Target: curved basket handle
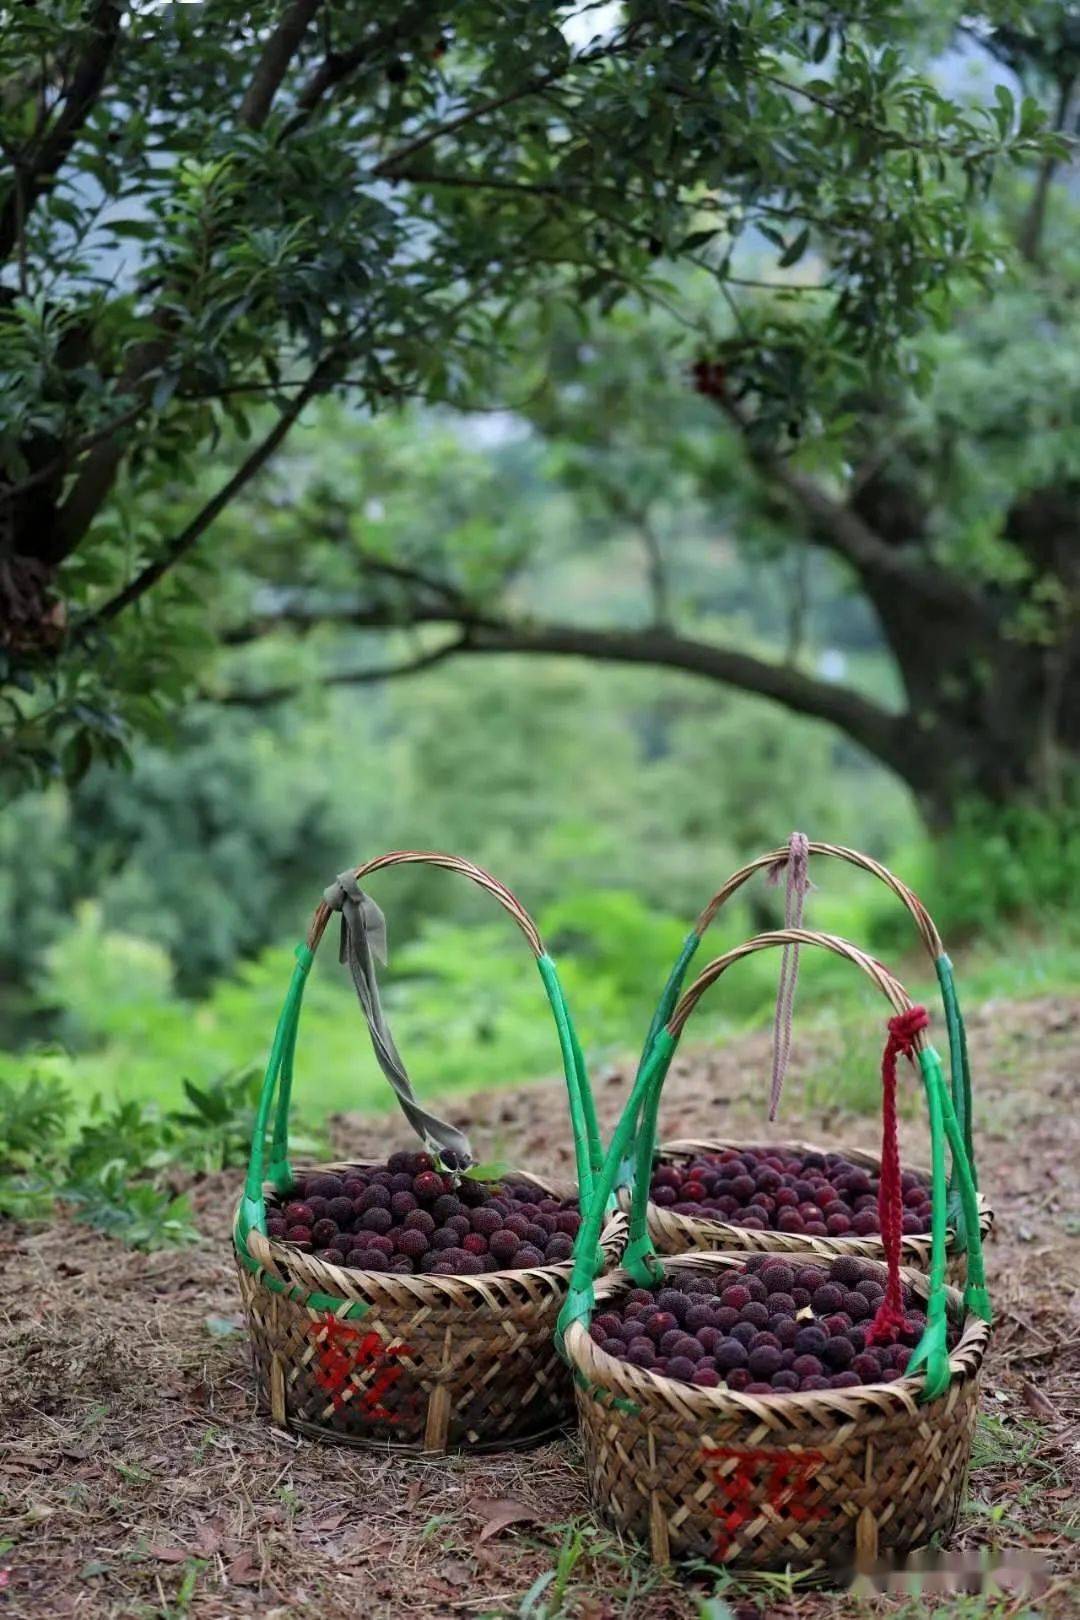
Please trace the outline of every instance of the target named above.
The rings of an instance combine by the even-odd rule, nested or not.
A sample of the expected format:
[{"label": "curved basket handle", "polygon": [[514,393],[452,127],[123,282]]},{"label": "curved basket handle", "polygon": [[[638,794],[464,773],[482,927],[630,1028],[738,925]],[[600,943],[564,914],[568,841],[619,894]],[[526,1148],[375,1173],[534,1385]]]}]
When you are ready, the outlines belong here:
[{"label": "curved basket handle", "polygon": [[[586,1200],[603,1158],[599,1131],[584,1059],[553,960],[547,954],[535,922],[513,892],[484,869],[462,858],[438,852],[390,851],[354,869],[357,880],[384,868],[405,864],[427,864],[464,875],[493,896],[516,922],[535,957],[556,1024],[567,1088],[581,1197]],[[254,1228],[265,1234],[265,1204],[263,1194],[265,1139],[275,1092],[278,1096],[268,1178],[282,1192],[292,1184],[293,1175],[288,1158],[288,1129],[296,1038],[304,987],[319,944],[334,912],[323,899],[315,909],[304,943],[296,948],[297,962],[278,1021],[257,1108],[239,1223],[241,1237]]]},{"label": "curved basket handle", "polygon": [[[870,874],[886,886],[909,912],[937,977],[941,991],[948,1041],[953,1106],[961,1126],[970,1173],[978,1186],[973,1137],[971,1074],[965,1029],[957,995],[952,965],[933,919],[915,892],[886,866],[858,850],[822,842],[809,842],[808,855],[835,857]],[[643,1064],[658,1032],[671,1016],[688,968],[703,937],[724,905],[757,873],[784,866],[790,855],[785,845],[762,855],[735,871],[715,893],[699,915],[672,970],[650,1024],[641,1060]],[[964,1248],[968,1246],[967,1221],[955,1182],[950,1190],[949,1213]]]},{"label": "curved basket handle", "polygon": [[[913,1005],[903,985],[880,962],[841,937],[802,929],[786,929],[758,935],[710,962],[680,999],[666,1025],[656,1035],[616,1129],[600,1175],[596,1178],[577,1240],[570,1292],[559,1322],[560,1338],[570,1321],[588,1316],[593,1307],[594,1253],[606,1202],[625,1156],[633,1149],[635,1161],[629,1244],[622,1265],[641,1283],[653,1283],[664,1273],[648,1235],[646,1213],[655,1142],[655,1112],[650,1126],[643,1107],[652,1094],[659,1094],[687,1020],[704,993],[734,963],[761,950],[794,944],[818,946],[849,960],[866,974],[899,1014]],[[973,1311],[989,1319],[974,1184],[967,1164],[962,1135],[936,1052],[921,1033],[914,1041],[926,1094],[930,1119],[932,1162],[932,1254],[927,1328],[910,1364],[914,1369],[926,1364],[925,1397],[941,1393],[949,1381],[945,1310],[946,1177],[945,1142],[949,1145],[973,1239],[965,1301]]]}]

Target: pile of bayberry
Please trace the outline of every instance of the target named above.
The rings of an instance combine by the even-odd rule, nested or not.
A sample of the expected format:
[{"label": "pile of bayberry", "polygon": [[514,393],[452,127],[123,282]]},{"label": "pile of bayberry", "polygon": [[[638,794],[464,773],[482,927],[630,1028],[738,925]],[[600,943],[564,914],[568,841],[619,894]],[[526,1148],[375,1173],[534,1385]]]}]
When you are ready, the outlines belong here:
[{"label": "pile of bayberry", "polygon": [[672,1274],[656,1292],[636,1288],[594,1317],[589,1334],[606,1353],[641,1368],[704,1387],[758,1395],[843,1389],[871,1383],[892,1382],[902,1376],[927,1320],[904,1290],[905,1330],[893,1344],[868,1344],[867,1333],[884,1291],[881,1268],[851,1257],[839,1257],[826,1266],[800,1261],[799,1257],[751,1256],[741,1268],[715,1273],[688,1271]]},{"label": "pile of bayberry", "polygon": [[315,1172],[300,1179],[281,1203],[268,1206],[267,1234],[327,1262],[358,1269],[402,1274],[469,1275],[567,1262],[581,1220],[574,1201],[556,1199],[528,1181],[485,1182],[437,1171],[429,1154],[397,1151],[384,1166],[359,1168],[336,1174]]},{"label": "pile of bayberry", "polygon": [[[855,1164],[840,1155],[780,1147],[704,1153],[692,1159],[656,1163],[649,1192],[653,1202],[678,1214],[730,1223],[745,1228],[777,1231],[800,1236],[869,1236],[879,1234],[878,1172]],[[929,1184],[915,1172],[905,1171],[902,1180],[904,1204],[903,1231],[909,1236],[930,1230],[931,1192]]]}]

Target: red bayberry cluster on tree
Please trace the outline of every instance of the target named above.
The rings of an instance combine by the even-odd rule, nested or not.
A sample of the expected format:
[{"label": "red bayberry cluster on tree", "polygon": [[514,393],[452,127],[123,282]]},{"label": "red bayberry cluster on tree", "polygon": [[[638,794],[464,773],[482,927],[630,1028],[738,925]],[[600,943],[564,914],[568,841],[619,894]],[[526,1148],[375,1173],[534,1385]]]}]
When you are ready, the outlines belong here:
[{"label": "red bayberry cluster on tree", "polygon": [[267,1235],[328,1262],[357,1269],[406,1274],[467,1275],[569,1262],[581,1217],[572,1201],[553,1198],[529,1182],[483,1183],[438,1172],[426,1153],[399,1152],[392,1155],[385,1166],[303,1176],[281,1203],[268,1206]]},{"label": "red bayberry cluster on tree", "polygon": [[845,1256],[827,1266],[753,1255],[741,1269],[709,1274],[686,1271],[668,1278],[658,1290],[634,1289],[594,1319],[589,1334],[606,1353],[649,1371],[708,1388],[724,1386],[733,1391],[758,1395],[818,1391],[894,1381],[902,1376],[927,1321],[905,1290],[906,1326],[898,1341],[888,1345],[867,1344],[868,1318],[884,1293],[879,1267]]},{"label": "red bayberry cluster on tree", "polygon": [[726,383],[726,368],[722,362],[700,358],[691,366],[691,375],[695,391],[704,397],[718,401],[725,397]]},{"label": "red bayberry cluster on tree", "polygon": [[[655,1203],[676,1213],[761,1230],[774,1230],[802,1236],[876,1236],[880,1231],[878,1211],[879,1173],[836,1155],[782,1148],[730,1150],[685,1161],[656,1164],[649,1194]],[[930,1230],[931,1189],[918,1174],[908,1171],[902,1177],[904,1197],[903,1231],[908,1235],[924,1234]]]}]

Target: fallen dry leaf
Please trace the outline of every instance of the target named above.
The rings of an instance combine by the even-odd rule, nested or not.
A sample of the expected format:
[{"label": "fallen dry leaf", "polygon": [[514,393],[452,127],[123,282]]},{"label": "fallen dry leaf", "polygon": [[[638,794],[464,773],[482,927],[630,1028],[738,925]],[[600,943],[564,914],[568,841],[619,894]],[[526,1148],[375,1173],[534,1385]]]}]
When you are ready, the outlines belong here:
[{"label": "fallen dry leaf", "polygon": [[252,1561],[250,1554],[246,1551],[241,1551],[232,1561],[228,1568],[228,1581],[234,1585],[257,1585],[260,1579],[260,1572],[258,1568]]},{"label": "fallen dry leaf", "polygon": [[491,1499],[476,1499],[471,1504],[472,1510],[485,1521],[478,1539],[479,1543],[483,1543],[513,1524],[521,1522],[536,1522],[538,1514],[525,1504],[511,1498]]},{"label": "fallen dry leaf", "polygon": [[160,1546],[154,1545],[148,1549],[150,1555],[159,1561],[167,1563],[178,1563],[183,1562],[191,1555],[184,1549],[176,1547]]},{"label": "fallen dry leaf", "polygon": [[1027,1380],[1023,1380],[1021,1385],[1024,1402],[1032,1413],[1045,1421],[1057,1422],[1059,1416],[1058,1411],[1036,1386]]},{"label": "fallen dry leaf", "polygon": [[347,1513],[343,1511],[323,1517],[314,1523],[314,1529],[321,1532],[330,1532],[339,1528],[346,1521]]},{"label": "fallen dry leaf", "polygon": [[196,1532],[195,1540],[201,1554],[208,1557],[212,1556],[220,1550],[223,1538],[220,1526],[211,1521],[201,1523]]}]

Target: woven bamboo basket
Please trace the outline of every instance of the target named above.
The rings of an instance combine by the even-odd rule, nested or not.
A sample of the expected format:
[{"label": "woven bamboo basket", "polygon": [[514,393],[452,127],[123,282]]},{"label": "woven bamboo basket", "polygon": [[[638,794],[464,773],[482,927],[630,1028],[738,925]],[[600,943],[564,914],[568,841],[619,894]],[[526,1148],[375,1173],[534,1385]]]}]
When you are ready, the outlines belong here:
[{"label": "woven bamboo basket", "polygon": [[[886,886],[909,913],[940,985],[948,1039],[953,1103],[963,1133],[968,1163],[978,1186],[974,1154],[970,1066],[965,1029],[950,960],[930,914],[915,892],[885,866],[863,853],[841,846],[810,842],[810,855],[836,858],[871,874]],[[698,1249],[788,1253],[808,1252],[830,1257],[845,1254],[876,1261],[884,1256],[878,1235],[829,1237],[754,1230],[723,1219],[677,1213],[650,1200],[647,1215],[649,1233],[659,1252],[674,1255]],[[699,916],[674,967],[652,1021],[642,1060],[647,1056],[652,1041],[675,1006],[687,970],[704,935],[726,903],[756,874],[776,870],[788,860],[789,851],[782,848],[765,853],[735,872],[713,896]],[[842,1144],[829,1147],[798,1141],[755,1142],[726,1139],[679,1139],[662,1143],[657,1150],[657,1163],[721,1152],[729,1148],[789,1147],[795,1150],[842,1153],[852,1164],[879,1171],[879,1157]],[[967,1272],[967,1241],[958,1189],[950,1188],[947,1280],[962,1285]],[[904,1236],[902,1258],[903,1265],[924,1271],[929,1263],[931,1246],[929,1233]],[[977,1201],[980,1236],[985,1243],[992,1231],[994,1217],[989,1201],[979,1192]],[[617,1192],[620,1208],[629,1211],[629,1191],[625,1184]],[[929,1172],[917,1167],[917,1173],[927,1178]]]},{"label": "woven bamboo basket", "polygon": [[[681,999],[655,1041],[617,1127],[579,1235],[570,1295],[559,1322],[560,1339],[574,1372],[590,1490],[597,1507],[615,1526],[647,1543],[656,1562],[692,1557],[743,1569],[821,1571],[910,1550],[951,1533],[962,1501],[978,1404],[978,1379],[990,1332],[973,1182],[964,1156],[963,1135],[937,1055],[921,1033],[914,1041],[931,1123],[933,1218],[929,1275],[909,1269],[903,1279],[926,1305],[927,1326],[904,1377],[893,1382],[820,1392],[755,1396],[696,1386],[619,1361],[595,1343],[588,1332],[594,1312],[634,1287],[660,1287],[665,1273],[642,1222],[619,1271],[594,1286],[589,1252],[603,1219],[604,1199],[628,1153],[635,1161],[634,1210],[644,1212],[652,1145],[642,1121],[646,1103],[662,1081],[687,1019],[705,990],[735,962],[758,950],[794,943],[826,947],[861,968],[901,1014],[912,1006],[902,986],[882,965],[838,937],[789,928],[756,937],[709,964]],[[945,1287],[946,1144],[973,1232],[968,1279],[963,1293]],[[747,1257],[745,1251],[682,1255],[678,1271],[738,1269]]]},{"label": "woven bamboo basket", "polygon": [[[335,1266],[266,1236],[266,1197],[286,1193],[295,1181],[288,1159],[288,1118],[297,1023],[304,982],[332,912],[321,903],[314,915],[277,1029],[256,1120],[247,1180],[234,1222],[234,1249],[250,1333],[259,1405],[279,1425],[320,1439],[406,1451],[488,1450],[533,1444],[573,1419],[572,1380],[552,1340],[557,1314],[567,1295],[571,1262],[467,1276],[401,1275]],[[355,870],[357,879],[385,867],[422,861],[462,874],[491,894],[515,919],[536,959],[555,1018],[566,1077],[580,1183],[586,1190],[601,1159],[599,1137],[585,1068],[555,968],[528,913],[504,885],[468,861],[432,853],[405,851],[382,856]],[[598,1266],[616,1259],[625,1234],[625,1220],[617,1215],[606,1221],[595,1245]],[[277,1108],[268,1180],[263,1180],[264,1145],[276,1088]],[[526,1179],[561,1198],[575,1191],[516,1170],[501,1179]]]},{"label": "woven bamboo basket", "polygon": [[[657,1564],[691,1557],[750,1570],[825,1570],[874,1560],[888,1551],[899,1554],[950,1536],[962,1504],[979,1401],[979,1376],[990,1332],[986,1322],[964,1312],[961,1294],[948,1289],[945,1306],[961,1335],[949,1357],[950,1382],[945,1393],[920,1405],[919,1378],[828,1392],[758,1397],[689,1385],[619,1361],[595,1344],[581,1322],[567,1328],[565,1346],[578,1379],[578,1410],[591,1495],[609,1522],[648,1545]],[[720,1270],[740,1265],[746,1254],[687,1254],[679,1269]],[[622,1270],[599,1282],[596,1291],[598,1310],[636,1284]],[[926,1275],[908,1271],[903,1276],[918,1297],[926,1298],[930,1284]]]}]

